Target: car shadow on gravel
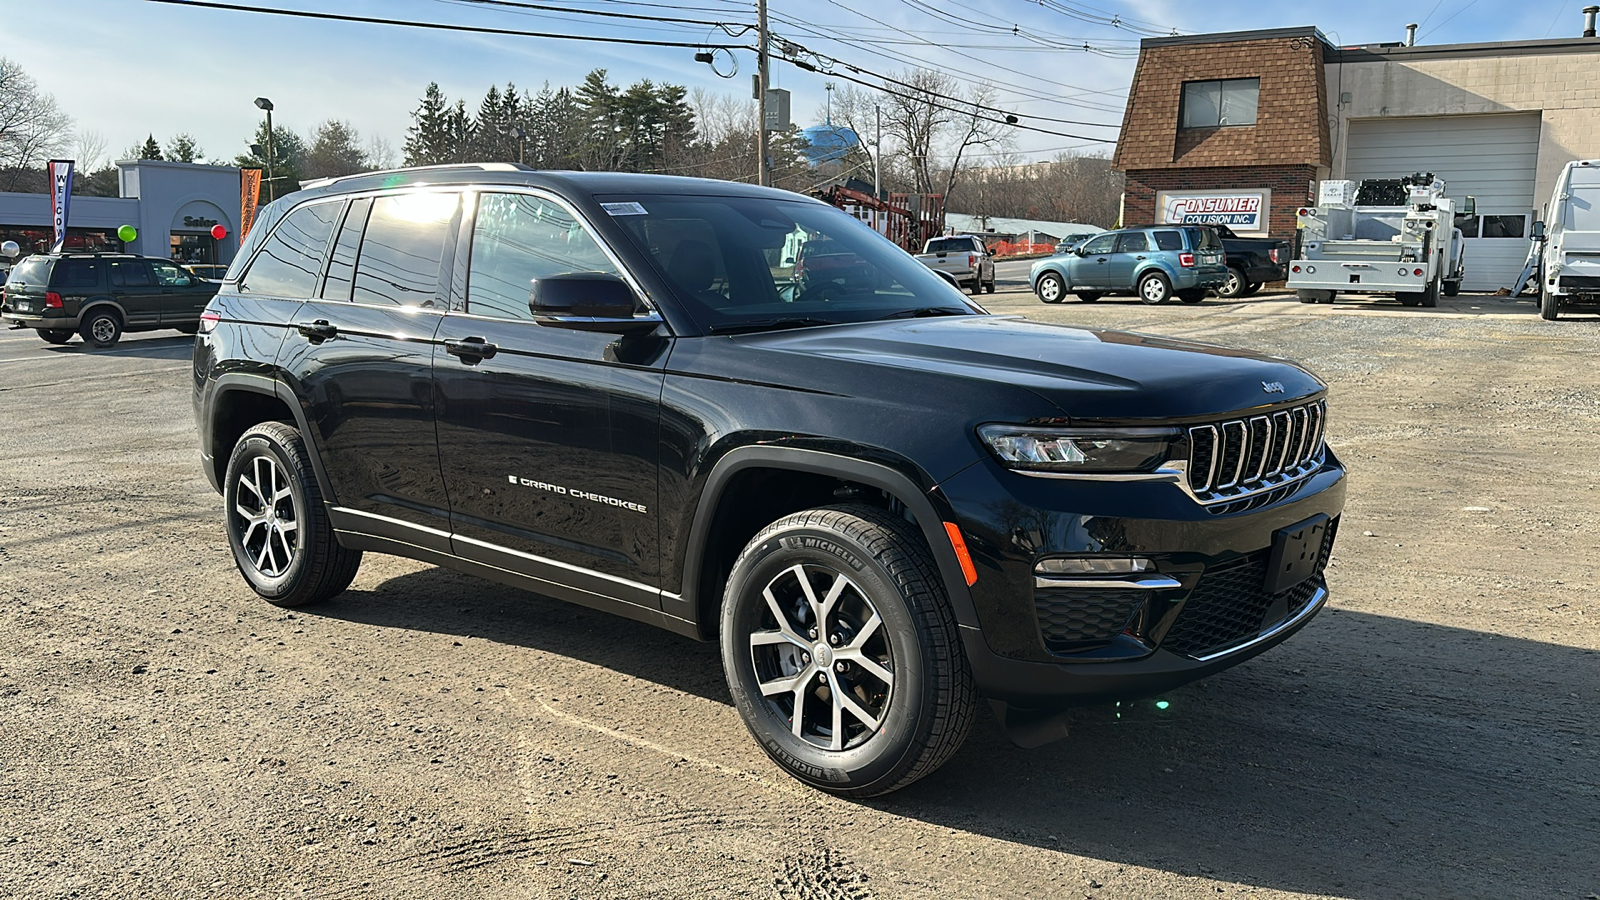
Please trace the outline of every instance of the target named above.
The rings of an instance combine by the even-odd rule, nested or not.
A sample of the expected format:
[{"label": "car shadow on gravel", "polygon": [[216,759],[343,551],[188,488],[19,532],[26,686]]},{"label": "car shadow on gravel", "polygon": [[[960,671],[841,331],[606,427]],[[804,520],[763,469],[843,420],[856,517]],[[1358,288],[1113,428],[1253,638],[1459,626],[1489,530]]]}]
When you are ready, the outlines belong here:
[{"label": "car shadow on gravel", "polygon": [[352,622],[476,638],[535,649],[583,661],[731,706],[716,644],[692,640],[658,628],[441,568],[430,568],[383,581],[371,589],[354,588],[329,601],[296,612]]},{"label": "car shadow on gravel", "polygon": [[65,345],[51,345],[41,344],[40,350],[45,353],[62,356],[102,356],[168,360],[188,360],[192,358],[195,338],[184,334],[150,338],[131,338],[120,341],[111,348],[98,349],[75,340]]},{"label": "car shadow on gravel", "polygon": [[1595,705],[1600,699],[1600,652],[1355,612],[1330,609],[1295,639],[1259,658],[1160,699],[1075,711],[1069,738],[1035,751],[1018,750],[982,721],[960,753],[930,778],[870,805],[946,827],[1125,864],[1272,889],[1357,898],[1503,896],[1588,897],[1600,890],[1592,849],[1600,827],[1600,764]]}]

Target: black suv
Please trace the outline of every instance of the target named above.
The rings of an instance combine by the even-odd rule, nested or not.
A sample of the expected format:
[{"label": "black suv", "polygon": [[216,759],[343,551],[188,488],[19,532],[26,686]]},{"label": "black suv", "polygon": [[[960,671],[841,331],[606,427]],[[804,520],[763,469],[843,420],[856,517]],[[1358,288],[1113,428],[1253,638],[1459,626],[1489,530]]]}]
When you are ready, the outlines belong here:
[{"label": "black suv", "polygon": [[[1284,360],[1149,336],[1086,330],[992,315],[849,214],[792,193],[718,181],[604,173],[544,173],[498,164],[357,175],[317,184],[267,205],[208,311],[194,349],[195,400],[205,472],[220,493],[235,562],[256,593],[286,607],[326,599],[350,585],[364,550],[406,555],[719,643],[731,698],[764,751],[797,779],[850,797],[886,793],[936,769],[960,746],[982,696],[1013,739],[1028,746],[1060,735],[1067,705],[1154,694],[1241,662],[1292,635],[1326,603],[1324,574],[1344,496],[1344,470],[1324,444],[1325,384]],[[795,277],[786,265],[814,240],[852,252],[865,268]]]},{"label": "black suv", "polygon": [[11,323],[12,329],[32,328],[49,344],[66,344],[76,332],[90,345],[102,348],[113,346],[123,333],[167,329],[193,334],[198,330],[200,315],[220,285],[207,281],[168,260],[123,254],[67,253],[29,255],[15,264],[0,296],[0,319]]}]

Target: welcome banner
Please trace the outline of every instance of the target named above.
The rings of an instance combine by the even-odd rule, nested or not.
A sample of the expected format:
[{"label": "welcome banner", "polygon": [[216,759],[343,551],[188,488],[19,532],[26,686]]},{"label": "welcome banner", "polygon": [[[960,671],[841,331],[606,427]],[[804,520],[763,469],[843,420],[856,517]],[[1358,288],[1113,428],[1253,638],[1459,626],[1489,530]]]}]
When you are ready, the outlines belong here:
[{"label": "welcome banner", "polygon": [[52,253],[61,253],[66,239],[74,160],[52,160],[48,162],[47,171],[50,188],[53,235]]}]

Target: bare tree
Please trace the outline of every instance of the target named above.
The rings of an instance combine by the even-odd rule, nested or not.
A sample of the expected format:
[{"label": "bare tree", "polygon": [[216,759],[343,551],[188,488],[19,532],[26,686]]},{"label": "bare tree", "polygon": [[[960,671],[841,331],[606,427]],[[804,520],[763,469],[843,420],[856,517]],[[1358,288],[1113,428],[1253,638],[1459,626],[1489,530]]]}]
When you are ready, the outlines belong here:
[{"label": "bare tree", "polygon": [[904,73],[886,87],[888,96],[884,103],[884,128],[903,154],[901,162],[910,175],[915,192],[952,194],[971,164],[970,155],[976,148],[985,147],[1004,150],[1013,143],[995,108],[995,90],[989,85],[978,85],[963,94],[953,79],[942,73],[917,68]]},{"label": "bare tree", "polygon": [[396,155],[392,144],[386,139],[374,134],[369,136],[365,148],[367,163],[371,168],[381,170],[395,167],[396,161]]},{"label": "bare tree", "polygon": [[93,130],[80,130],[75,133],[74,157],[77,169],[84,173],[91,173],[99,170],[110,162],[105,158],[109,143],[103,133]]},{"label": "bare tree", "polygon": [[36,81],[11,60],[0,56],[0,179],[4,179],[4,190],[11,190],[34,169],[49,158],[66,150],[72,143],[71,118],[58,109],[53,95],[40,92]]}]

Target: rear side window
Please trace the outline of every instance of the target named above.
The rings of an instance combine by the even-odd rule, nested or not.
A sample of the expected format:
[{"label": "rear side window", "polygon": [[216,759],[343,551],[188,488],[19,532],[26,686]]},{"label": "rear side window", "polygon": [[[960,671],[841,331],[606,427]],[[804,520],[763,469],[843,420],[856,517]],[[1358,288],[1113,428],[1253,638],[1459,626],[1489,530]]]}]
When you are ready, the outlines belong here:
[{"label": "rear side window", "polygon": [[335,202],[303,206],[290,213],[272,233],[238,285],[241,292],[292,298],[307,298],[312,296],[326,247],[342,204]]},{"label": "rear side window", "polygon": [[1183,250],[1183,243],[1181,235],[1176,231],[1158,231],[1153,233],[1158,250],[1166,251]]},{"label": "rear side window", "polygon": [[115,287],[144,287],[151,286],[153,282],[148,268],[144,260],[110,260],[111,284]]},{"label": "rear side window", "polygon": [[351,203],[333,250],[321,293],[322,299],[350,301],[359,243],[372,206],[372,198],[360,198]]},{"label": "rear side window", "polygon": [[515,194],[485,194],[480,197],[475,220],[467,295],[467,313],[512,318],[532,318],[528,300],[535,281],[557,275],[591,272],[618,274],[596,241],[570,212],[553,203],[535,196]]},{"label": "rear side window", "polygon": [[380,197],[374,200],[360,249],[354,279],[352,299],[357,303],[417,307],[434,307],[440,290],[440,269],[451,227],[460,199],[457,193],[424,192]]},{"label": "rear side window", "polygon": [[52,278],[52,287],[59,291],[70,291],[97,290],[100,285],[100,260],[92,259],[64,259],[59,261],[55,267]]},{"label": "rear side window", "polygon": [[1116,252],[1123,253],[1135,253],[1148,251],[1149,245],[1146,235],[1142,232],[1131,232],[1119,235],[1117,241]]}]

